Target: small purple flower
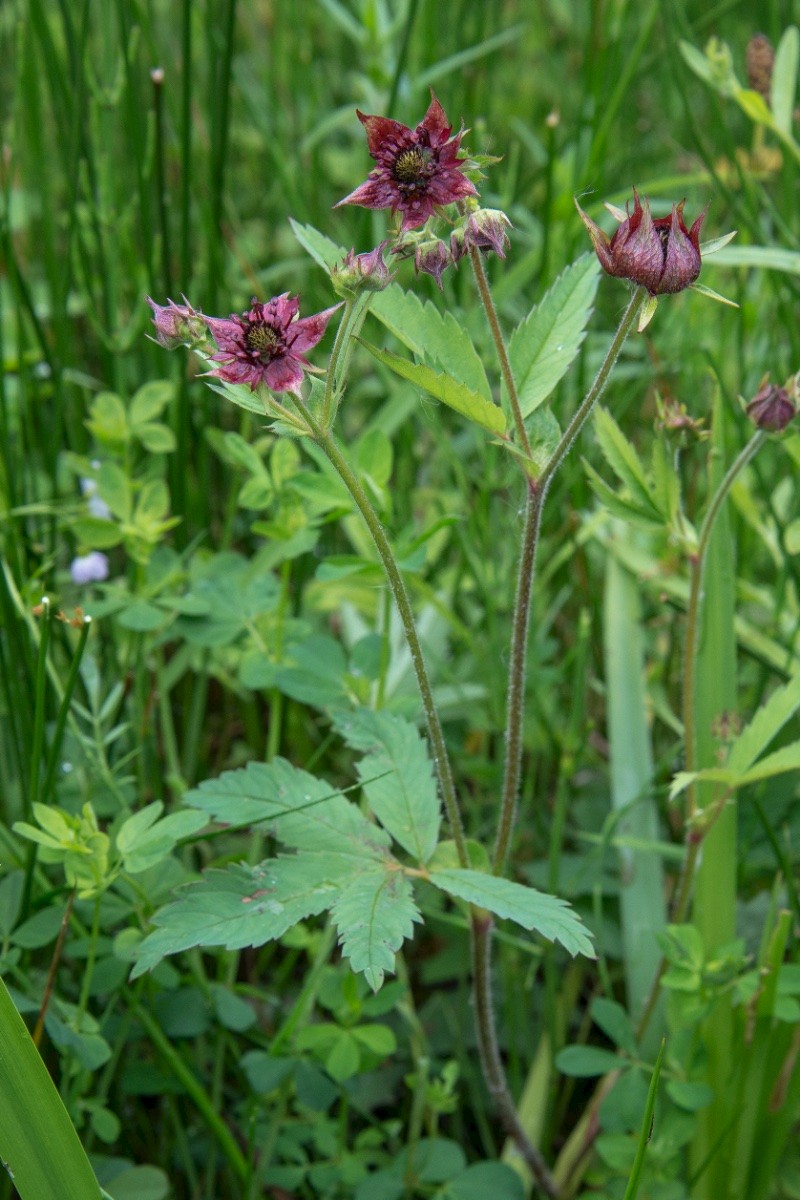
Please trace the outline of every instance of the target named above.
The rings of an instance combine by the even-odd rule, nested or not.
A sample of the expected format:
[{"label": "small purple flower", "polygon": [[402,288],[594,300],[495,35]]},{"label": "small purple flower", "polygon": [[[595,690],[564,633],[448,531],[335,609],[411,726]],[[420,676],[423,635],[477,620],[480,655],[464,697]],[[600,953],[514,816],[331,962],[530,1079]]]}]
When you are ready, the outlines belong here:
[{"label": "small purple flower", "polygon": [[166,349],[173,349],[181,345],[196,345],[205,339],[206,333],[202,315],[194,310],[184,295],[184,305],[177,305],[169,299],[167,306],[159,306],[150,297],[146,298],[154,313],[153,321],[156,331],[155,340]]},{"label": "small purple flower", "polygon": [[247,384],[254,390],[262,383],[274,392],[290,391],[299,394],[304,369],[312,369],[303,354],[320,342],[332,314],[342,305],[336,305],[313,316],[298,318],[299,298],[285,293],[262,304],[254,297],[249,311],[241,315],[232,314],[228,319],[203,317],[217,344],[218,352],[210,357],[217,365],[209,374],[232,383]]},{"label": "small purple flower", "polygon": [[108,578],[109,572],[109,561],[106,555],[99,551],[93,551],[85,555],[76,557],[70,565],[70,573],[74,584],[83,585],[95,582],[101,582]]},{"label": "small purple flower", "polygon": [[688,230],[682,217],[685,201],[673,206],[670,216],[653,220],[647,200],[642,204],[634,188],[634,212],[625,217],[620,213],[620,226],[610,239],[583,211],[576,201],[576,207],[588,231],[598,258],[604,270],[612,276],[624,278],[644,287],[653,296],[676,293],[690,286],[698,277],[701,267],[699,236],[706,214],[705,209]]},{"label": "small purple flower", "polygon": [[475,186],[463,173],[468,160],[458,156],[464,129],[451,139],[452,128],[440,103],[432,90],[430,105],[424,119],[414,130],[390,118],[365,114],[356,109],[357,116],[366,129],[369,153],[378,162],[366,181],[336,205],[353,204],[376,209],[388,208],[402,213],[402,231],[420,228],[437,208],[478,193]]}]

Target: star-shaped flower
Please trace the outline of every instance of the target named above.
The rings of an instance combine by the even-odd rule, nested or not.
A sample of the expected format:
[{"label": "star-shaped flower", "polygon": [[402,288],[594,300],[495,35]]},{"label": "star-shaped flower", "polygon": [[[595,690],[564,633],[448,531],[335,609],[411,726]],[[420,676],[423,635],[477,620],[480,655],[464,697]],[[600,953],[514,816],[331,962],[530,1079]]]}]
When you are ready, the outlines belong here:
[{"label": "star-shaped flower", "polygon": [[357,109],[357,116],[366,129],[369,152],[377,163],[366,181],[336,205],[354,204],[370,208],[388,208],[402,213],[402,231],[416,229],[423,225],[437,207],[446,205],[468,196],[478,195],[475,186],[463,173],[467,159],[458,156],[464,130],[450,138],[452,128],[437,97],[431,92],[431,103],[423,120],[414,130],[389,118],[364,114]]},{"label": "star-shaped flower", "polygon": [[298,318],[299,298],[285,293],[262,304],[254,297],[250,311],[241,315],[232,314],[229,319],[203,317],[216,342],[219,351],[210,357],[218,365],[209,373],[228,382],[249,384],[253,390],[263,383],[274,392],[288,391],[299,394],[304,370],[311,368],[303,354],[319,342],[332,315],[342,305],[336,305],[313,316]]}]

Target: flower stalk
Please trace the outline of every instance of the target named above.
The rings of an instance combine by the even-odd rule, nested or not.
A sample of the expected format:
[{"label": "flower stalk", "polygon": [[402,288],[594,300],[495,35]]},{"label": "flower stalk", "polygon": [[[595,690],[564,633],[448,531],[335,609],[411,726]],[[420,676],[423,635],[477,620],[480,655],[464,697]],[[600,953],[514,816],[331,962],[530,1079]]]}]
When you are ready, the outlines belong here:
[{"label": "flower stalk", "polygon": [[507,698],[506,747],[504,775],[498,830],[492,857],[492,868],[495,874],[503,874],[507,862],[515,821],[521,774],[526,663],[531,601],[542,509],[552,480],[605,388],[625,340],[635,325],[646,294],[645,288],[636,287],[606,355],[589,390],[567,427],[538,480],[529,480],[513,618]]},{"label": "flower stalk", "polygon": [[439,785],[460,865],[468,868],[469,860],[463,823],[458,805],[451,765],[419,638],[409,595],[386,533],[360,481],[330,432],[318,423],[303,401],[296,397],[295,403],[315,441],[326,455],[347,489],[367,525],[380,558],[401,619],[421,697]]}]

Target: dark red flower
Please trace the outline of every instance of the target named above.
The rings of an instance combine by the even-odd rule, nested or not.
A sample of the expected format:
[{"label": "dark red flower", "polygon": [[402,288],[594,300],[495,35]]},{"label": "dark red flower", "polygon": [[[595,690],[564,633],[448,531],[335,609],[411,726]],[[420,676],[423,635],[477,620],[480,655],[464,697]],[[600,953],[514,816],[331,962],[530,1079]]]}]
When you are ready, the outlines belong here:
[{"label": "dark red flower", "polygon": [[671,215],[653,220],[648,201],[641,203],[638,194],[634,188],[634,212],[624,217],[619,213],[620,226],[610,239],[583,211],[576,202],[576,206],[589,233],[597,256],[604,269],[612,276],[625,278],[644,287],[654,296],[679,292],[692,284],[698,277],[701,267],[699,235],[706,213],[705,209],[688,230],[683,219],[684,201],[672,208]]},{"label": "dark red flower", "polygon": [[366,129],[369,152],[378,164],[365,182],[336,205],[353,204],[376,209],[387,208],[403,213],[402,231],[416,229],[423,225],[437,207],[477,194],[475,186],[463,173],[467,159],[458,157],[463,130],[451,138],[452,128],[437,97],[431,92],[432,99],[424,119],[414,130],[389,118],[364,114],[357,109],[357,116]]},{"label": "dark red flower", "polygon": [[298,319],[299,299],[285,293],[262,304],[254,297],[250,311],[239,315],[233,314],[227,319],[203,317],[217,344],[218,352],[210,357],[218,365],[209,373],[228,382],[249,384],[253,390],[262,383],[275,392],[291,391],[299,394],[304,369],[310,368],[303,354],[320,342],[332,314],[341,306],[336,305],[313,316]]}]

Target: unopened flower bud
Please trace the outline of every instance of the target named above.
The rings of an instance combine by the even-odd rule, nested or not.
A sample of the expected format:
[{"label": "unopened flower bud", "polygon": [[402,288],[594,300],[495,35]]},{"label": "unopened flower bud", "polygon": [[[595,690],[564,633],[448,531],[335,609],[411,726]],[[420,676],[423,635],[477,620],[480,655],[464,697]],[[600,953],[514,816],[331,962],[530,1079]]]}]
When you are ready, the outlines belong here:
[{"label": "unopened flower bud", "polygon": [[442,289],[442,275],[444,271],[453,261],[446,245],[440,239],[432,239],[417,246],[414,257],[415,269],[418,273],[427,273],[434,278],[438,287]]},{"label": "unopened flower bud", "polygon": [[579,213],[588,231],[598,258],[604,270],[612,276],[624,278],[644,287],[653,296],[676,293],[690,286],[698,277],[701,267],[699,235],[706,213],[705,209],[688,230],[683,219],[684,201],[673,206],[671,215],[653,220],[647,200],[642,204],[634,188],[634,212],[624,218],[619,214],[620,226],[610,239],[575,202]]},{"label": "unopened flower bud", "polygon": [[[796,399],[791,396],[787,387],[779,387],[771,383],[765,378],[756,395],[746,406],[746,412],[757,428],[769,432],[782,432],[797,414]],[[796,393],[796,388],[792,386],[792,391]]]},{"label": "unopened flower bud", "polygon": [[392,282],[393,276],[383,258],[383,253],[389,241],[384,239],[373,251],[356,255],[352,248],[347,254],[341,264],[334,266],[331,270],[331,276],[334,288],[340,295],[358,293],[362,291],[382,291]]},{"label": "unopened flower bud", "polygon": [[768,103],[770,99],[772,78],[775,59],[775,52],[773,46],[768,37],[758,32],[749,41],[746,50],[746,62],[749,87],[758,92]]},{"label": "unopened flower bud", "polygon": [[461,254],[466,253],[470,246],[482,251],[493,251],[501,258],[505,258],[505,249],[509,240],[506,230],[511,227],[511,222],[504,212],[495,209],[479,208],[468,215],[460,239],[454,234],[456,241],[460,240],[462,245]]},{"label": "unopened flower bud", "polygon": [[184,305],[178,305],[169,300],[167,306],[160,306],[149,297],[145,298],[153,310],[153,321],[156,331],[155,340],[166,349],[173,349],[181,345],[196,346],[207,340],[207,331],[204,319],[189,303],[184,295]]}]

